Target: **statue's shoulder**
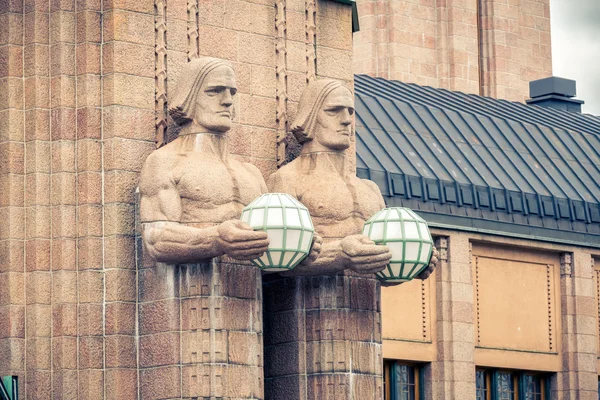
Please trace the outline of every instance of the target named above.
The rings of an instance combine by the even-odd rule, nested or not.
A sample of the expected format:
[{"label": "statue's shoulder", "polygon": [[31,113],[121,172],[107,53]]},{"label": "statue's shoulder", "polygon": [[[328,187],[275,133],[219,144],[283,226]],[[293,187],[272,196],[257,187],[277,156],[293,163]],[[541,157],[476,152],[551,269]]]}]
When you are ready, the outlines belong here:
[{"label": "statue's shoulder", "polygon": [[274,192],[295,193],[297,190],[296,184],[298,179],[298,171],[295,165],[293,165],[293,161],[281,167],[276,171],[272,174],[271,174],[267,180],[267,185],[270,191]]},{"label": "statue's shoulder", "polygon": [[170,167],[175,162],[177,158],[177,151],[175,150],[175,146],[172,142],[151,152],[144,162],[144,167],[152,169],[164,169]]},{"label": "statue's shoulder", "polygon": [[166,183],[171,181],[172,173],[178,158],[178,154],[175,150],[173,145],[170,143],[162,147],[153,151],[145,160],[140,176],[140,191],[147,191],[147,188],[156,186],[157,183]]},{"label": "statue's shoulder", "polygon": [[374,182],[368,179],[363,179],[356,177],[355,178],[356,180],[366,188],[371,191],[376,193],[377,195],[381,195],[381,192],[379,186]]},{"label": "statue's shoulder", "polygon": [[234,159],[233,162],[235,164],[239,167],[243,168],[257,178],[260,177],[261,180],[265,180],[262,174],[258,168],[253,164],[249,162],[245,162],[239,161]]}]

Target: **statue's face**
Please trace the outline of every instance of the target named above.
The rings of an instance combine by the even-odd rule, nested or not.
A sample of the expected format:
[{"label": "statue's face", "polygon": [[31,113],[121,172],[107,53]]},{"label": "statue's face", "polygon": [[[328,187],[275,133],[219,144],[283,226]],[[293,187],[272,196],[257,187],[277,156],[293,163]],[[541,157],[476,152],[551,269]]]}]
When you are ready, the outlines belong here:
[{"label": "statue's face", "polygon": [[322,107],[317,116],[314,134],[314,140],[316,140],[322,145],[329,149],[338,151],[347,149],[350,145],[350,141],[352,117],[354,111],[352,94],[346,87],[340,87],[333,90],[326,98]]},{"label": "statue's face", "polygon": [[208,73],[204,81],[197,97],[194,118],[197,123],[211,131],[224,132],[231,129],[233,113],[233,96],[235,96],[237,89],[234,71],[229,66],[221,66]]}]

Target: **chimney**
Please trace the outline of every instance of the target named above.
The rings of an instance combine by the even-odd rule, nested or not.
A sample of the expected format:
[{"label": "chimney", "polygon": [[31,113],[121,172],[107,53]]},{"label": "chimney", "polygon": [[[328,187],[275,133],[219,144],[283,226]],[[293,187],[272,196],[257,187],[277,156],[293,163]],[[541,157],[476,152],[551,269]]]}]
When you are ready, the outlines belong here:
[{"label": "chimney", "polygon": [[529,82],[531,99],[526,100],[527,104],[535,104],[539,106],[574,112],[581,113],[581,106],[585,102],[581,100],[573,99],[576,95],[576,81],[554,76]]}]

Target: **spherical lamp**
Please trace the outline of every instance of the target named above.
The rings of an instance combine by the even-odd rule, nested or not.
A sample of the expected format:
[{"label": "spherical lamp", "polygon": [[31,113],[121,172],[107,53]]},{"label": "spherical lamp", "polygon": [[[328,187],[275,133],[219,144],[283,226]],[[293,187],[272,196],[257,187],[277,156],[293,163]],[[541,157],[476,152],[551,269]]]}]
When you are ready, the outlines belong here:
[{"label": "spherical lamp", "polygon": [[256,230],[266,231],[270,242],[266,253],[261,257],[251,261],[263,271],[278,272],[290,270],[297,265],[309,254],[314,234],[314,227],[307,208],[291,196],[283,193],[268,193],[260,196],[244,208],[241,219]]},{"label": "spherical lamp", "polygon": [[433,241],[426,222],[409,208],[393,207],[382,209],[365,222],[363,233],[377,244],[387,245],[392,254],[392,259],[386,268],[380,272],[376,273],[379,279],[391,283],[399,283],[409,281],[419,274],[429,264],[433,249]]}]

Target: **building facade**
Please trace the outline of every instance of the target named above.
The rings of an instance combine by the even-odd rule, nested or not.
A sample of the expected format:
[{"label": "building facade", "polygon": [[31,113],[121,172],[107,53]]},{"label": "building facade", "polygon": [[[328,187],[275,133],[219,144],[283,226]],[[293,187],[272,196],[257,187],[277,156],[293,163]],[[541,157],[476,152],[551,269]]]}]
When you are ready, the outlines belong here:
[{"label": "building facade", "polygon": [[550,23],[550,0],[448,0],[444,1],[422,0],[357,0],[361,31],[354,35],[354,69],[355,73],[414,83],[515,101],[524,101],[528,96],[528,82],[552,75]]},{"label": "building facade", "polygon": [[441,262],[432,279],[382,288],[383,351],[389,399],[596,399],[598,395],[598,263],[600,252],[600,124],[596,117],[562,110],[571,98],[554,93],[539,93],[554,99],[556,108],[547,108],[359,75],[355,76],[355,90],[358,175],[372,179],[379,185],[388,206],[410,207],[426,219],[436,236]]},{"label": "building facade", "polygon": [[[148,258],[141,246],[136,189],[143,161],[151,151],[171,140],[177,132],[166,113],[173,84],[186,61],[201,55],[231,60],[239,81],[230,151],[240,160],[253,163],[266,178],[286,161],[285,137],[306,83],[318,78],[335,78],[353,85],[352,9],[345,1],[320,0],[176,0],[9,0],[0,2],[0,154],[0,374],[19,376],[20,399],[160,399],[217,397],[201,379],[219,379],[201,374],[198,348],[236,363],[250,364],[244,345],[219,350],[215,338],[198,335],[196,325],[206,308],[198,307],[199,287],[191,291],[185,276],[173,269],[158,269]],[[479,389],[489,393],[498,380],[517,387],[528,380],[556,398],[596,398],[599,284],[595,268],[600,257],[597,244],[596,216],[598,153],[592,146],[587,152],[591,198],[585,198],[584,220],[578,219],[578,199],[534,192],[541,208],[546,194],[557,211],[567,198],[570,222],[584,226],[589,236],[568,243],[470,229],[444,219],[471,208],[450,209],[445,183],[460,189],[460,182],[435,181],[446,203],[434,200],[428,186],[420,186],[421,198],[400,193],[400,185],[389,187],[402,175],[404,193],[428,181],[417,172],[400,174],[364,164],[369,150],[359,149],[358,173],[377,182],[389,204],[410,206],[430,218],[440,254],[438,269],[430,279],[383,289],[381,305],[374,296],[370,311],[383,309],[383,370],[387,397],[408,395],[411,390],[431,399],[475,399]],[[547,3],[487,2],[487,26],[507,27],[497,34],[472,35],[480,15],[472,2],[420,2],[399,25],[413,28],[409,36],[384,24],[391,7],[409,7],[412,2],[359,2],[361,32],[354,35],[354,64],[362,72],[468,92],[522,100],[524,82],[549,74],[547,51]],[[323,346],[323,359],[254,359],[251,366],[260,372],[308,362],[333,364],[338,354]],[[256,389],[259,399],[270,382],[259,375],[230,377],[240,384],[220,388],[232,399]],[[531,78],[514,62],[528,59],[519,49],[531,46],[532,67]],[[482,67],[480,43],[491,53],[489,66]],[[504,210],[482,216],[500,223],[508,214]],[[539,220],[560,225],[567,219],[558,214]],[[494,185],[474,185],[470,189],[475,197],[480,186],[492,197]],[[353,145],[363,146],[367,137],[361,129]],[[335,399],[342,380],[331,384]],[[502,60],[511,65],[491,66],[491,60]],[[224,319],[222,324],[235,326],[235,319]],[[489,75],[489,82],[481,87],[480,78]],[[583,160],[579,152],[566,158]]]},{"label": "building facade", "polygon": [[[142,165],[149,153],[176,134],[166,113],[171,92],[182,66],[195,56],[211,56],[232,62],[238,83],[230,151],[241,161],[251,162],[267,177],[285,158],[283,138],[306,83],[322,76],[352,82],[352,11],[349,5],[329,0],[309,1],[202,0],[176,1],[148,0],[20,1],[0,1],[0,114],[2,118],[0,133],[0,233],[0,376],[19,376],[21,399],[133,399],[200,398],[213,388],[236,398],[252,389],[262,398],[262,360],[244,361],[244,342],[224,354],[231,362],[252,363],[260,380],[239,376],[238,384],[206,386],[198,366],[198,349],[207,342],[195,332],[193,292],[180,290],[181,279],[176,270],[157,270],[142,251],[137,222],[136,189]],[[221,322],[235,326],[236,320],[228,319]],[[191,347],[182,337],[194,338]]]}]

